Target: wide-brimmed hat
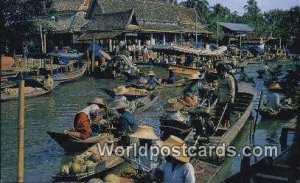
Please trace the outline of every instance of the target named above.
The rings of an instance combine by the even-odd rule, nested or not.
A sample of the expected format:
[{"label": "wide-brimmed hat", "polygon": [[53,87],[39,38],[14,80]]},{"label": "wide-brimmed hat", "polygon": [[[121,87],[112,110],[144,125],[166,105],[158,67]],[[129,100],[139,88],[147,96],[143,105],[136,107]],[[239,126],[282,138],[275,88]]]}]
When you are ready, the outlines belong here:
[{"label": "wide-brimmed hat", "polygon": [[183,107],[183,106],[180,102],[176,101],[175,103],[175,101],[170,103],[169,102],[164,106],[166,110],[166,111],[171,112],[175,112],[180,111]]},{"label": "wide-brimmed hat", "polygon": [[168,70],[175,70],[175,68],[173,67],[169,67]]},{"label": "wide-brimmed hat", "polygon": [[126,107],[126,105],[124,101],[117,101],[115,104],[115,109],[125,109]]},{"label": "wide-brimmed hat", "polygon": [[105,107],[105,104],[104,99],[100,98],[96,98],[90,102],[86,103],[89,105],[94,104],[100,105],[104,105]]},{"label": "wide-brimmed hat", "polygon": [[146,74],[150,76],[155,76],[156,75],[152,70],[148,72],[150,73]]},{"label": "wide-brimmed hat", "polygon": [[[184,150],[186,149],[186,145],[185,145],[184,141],[177,137],[172,135],[170,135],[170,136],[167,140],[163,141],[157,141],[156,143],[160,148],[165,147],[170,148],[171,151],[173,147],[179,147],[176,148],[176,152],[170,152],[170,156],[171,156],[177,160],[184,163],[188,163],[190,159],[187,155],[187,154]],[[177,149],[179,148],[179,150]]]},{"label": "wide-brimmed hat", "polygon": [[123,95],[127,93],[128,91],[128,89],[124,86],[119,86],[121,87],[117,87],[115,90],[115,95]]},{"label": "wide-brimmed hat", "polygon": [[146,125],[142,125],[137,128],[136,132],[129,136],[132,137],[143,139],[154,140],[159,140],[159,137],[157,137],[152,127]]},{"label": "wide-brimmed hat", "polygon": [[172,113],[167,115],[165,118],[165,119],[175,121],[182,122],[186,121],[185,120],[181,113],[179,112],[172,112]]},{"label": "wide-brimmed hat", "polygon": [[282,90],[282,87],[278,84],[280,83],[271,83],[268,88],[270,90]]},{"label": "wide-brimmed hat", "polygon": [[200,79],[199,75],[201,74],[200,73],[196,74],[190,75],[189,79],[192,80],[196,80]]}]

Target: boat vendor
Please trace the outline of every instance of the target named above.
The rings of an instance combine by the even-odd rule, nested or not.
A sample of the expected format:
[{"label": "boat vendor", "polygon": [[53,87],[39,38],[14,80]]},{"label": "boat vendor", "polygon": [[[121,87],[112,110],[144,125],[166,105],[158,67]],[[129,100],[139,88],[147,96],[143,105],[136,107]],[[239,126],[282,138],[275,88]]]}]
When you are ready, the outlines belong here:
[{"label": "boat vendor", "polygon": [[179,111],[184,108],[183,104],[177,101],[169,100],[167,104],[164,107],[166,111],[163,115],[162,118],[167,120],[171,120],[183,122],[185,121],[183,116],[181,112]]},{"label": "boat vendor", "polygon": [[95,98],[94,100],[88,103],[87,102],[88,106],[83,109],[76,114],[74,120],[74,129],[67,131],[66,129],[64,133],[69,135],[75,138],[83,139],[83,140],[88,138],[91,137],[92,133],[92,121],[95,120],[97,116],[97,112],[100,112],[106,110],[105,103],[103,99],[101,98]]},{"label": "boat vendor", "polygon": [[[133,158],[139,163],[151,169],[156,168],[163,163],[164,163],[164,160],[158,155],[156,155],[154,156],[151,151],[152,148],[151,148],[155,143],[156,140],[159,140],[152,127],[151,127],[147,125],[143,125],[139,126],[135,133],[129,136],[131,137],[139,139],[139,149],[144,149],[142,150],[146,152],[142,154],[138,154]],[[143,172],[147,171],[144,167],[140,166],[139,166],[134,168],[138,170],[138,171]]]},{"label": "boat vendor", "polygon": [[170,67],[168,68],[169,72],[169,76],[168,81],[169,84],[173,84],[176,83],[176,73],[174,72],[175,68]]},{"label": "boat vendor", "polygon": [[260,110],[265,112],[276,113],[281,111],[282,110],[286,110],[290,109],[290,107],[282,105],[280,102],[280,97],[278,93],[275,92],[282,89],[278,83],[272,83],[268,88],[270,92],[266,95],[264,95],[264,99],[263,104],[260,109]]},{"label": "boat vendor", "polygon": [[224,64],[220,63],[221,64],[218,64],[216,68],[218,77],[218,87],[217,94],[218,98],[217,109],[216,113],[218,118],[221,118],[223,113],[224,113],[221,125],[225,127],[229,127],[230,126],[229,122],[231,107],[234,102],[236,94],[236,85],[234,77],[230,74],[227,73]]},{"label": "boat vendor", "polygon": [[154,88],[158,85],[160,85],[159,81],[155,78],[155,73],[153,71],[149,71],[148,76],[149,76],[146,86],[151,87],[149,88]]},{"label": "boat vendor", "polygon": [[118,121],[117,128],[119,133],[128,134],[128,133],[132,133],[136,131],[139,124],[135,116],[130,112],[125,110],[126,109],[126,105],[124,101],[119,101],[115,103],[115,108],[120,115],[119,119],[118,117]]},{"label": "boat vendor", "polygon": [[115,95],[113,103],[114,101],[115,103],[121,101],[125,103],[126,107],[125,109],[128,111],[133,112],[135,110],[136,104],[134,101],[128,101],[126,97],[127,96],[124,96],[126,93],[131,92],[123,85],[119,86],[118,86],[115,92]]},{"label": "boat vendor", "polygon": [[175,136],[171,135],[167,140],[163,141],[157,141],[157,143],[158,147],[162,148],[163,147],[167,147],[171,150],[176,148],[173,147],[178,147],[178,151],[171,152],[169,156],[165,157],[166,163],[162,167],[154,169],[151,172],[151,178],[152,180],[159,179],[163,179],[163,182],[170,183],[193,183],[196,181],[195,178],[195,171],[193,165],[189,163],[190,159],[185,151],[186,147],[185,143],[179,138]]},{"label": "boat vendor", "polygon": [[199,78],[200,73],[196,74],[194,74],[189,77],[190,82],[186,88],[184,89],[183,93],[185,93],[189,92],[193,94],[193,96],[197,96],[198,94],[200,85],[199,84],[200,76]]},{"label": "boat vendor", "polygon": [[45,78],[43,82],[43,88],[46,90],[51,90],[53,88],[54,82],[52,78],[48,72],[45,76]]}]

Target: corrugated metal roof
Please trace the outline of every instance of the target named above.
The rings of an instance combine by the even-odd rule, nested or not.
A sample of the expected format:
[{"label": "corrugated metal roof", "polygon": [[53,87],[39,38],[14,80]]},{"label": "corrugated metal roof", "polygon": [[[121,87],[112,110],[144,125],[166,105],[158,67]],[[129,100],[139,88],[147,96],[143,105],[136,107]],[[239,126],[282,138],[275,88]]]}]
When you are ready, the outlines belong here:
[{"label": "corrugated metal roof", "polygon": [[238,32],[252,32],[255,30],[248,25],[246,24],[233,23],[229,23],[219,22],[219,26],[220,25],[225,28],[231,30],[229,31]]}]

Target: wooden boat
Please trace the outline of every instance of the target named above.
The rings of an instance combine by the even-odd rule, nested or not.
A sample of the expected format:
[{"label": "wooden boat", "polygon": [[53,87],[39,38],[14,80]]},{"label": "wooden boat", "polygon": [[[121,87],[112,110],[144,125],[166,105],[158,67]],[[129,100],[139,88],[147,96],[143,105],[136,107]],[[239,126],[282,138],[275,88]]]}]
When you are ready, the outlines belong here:
[{"label": "wooden boat", "polygon": [[[51,92],[59,83],[60,82],[54,82],[54,83],[53,87],[49,90],[45,90],[42,86],[42,84],[36,80],[32,79],[26,79],[25,82],[25,98],[31,98],[40,96]],[[6,88],[10,91],[2,91],[1,94],[1,102],[4,101],[17,100],[18,98],[18,88],[14,87],[15,88]]]},{"label": "wooden boat", "polygon": [[182,139],[186,138],[191,131],[192,131],[192,127],[190,124],[174,120],[170,120],[162,118],[160,118],[160,122],[161,122],[160,128],[163,133],[161,139],[162,137],[162,141],[163,140],[167,139],[170,135],[174,135]]},{"label": "wooden boat", "polygon": [[266,111],[258,110],[260,111],[258,111],[260,115],[261,115],[263,119],[268,119],[285,120],[289,120],[293,118],[297,115],[296,110],[297,109],[290,109],[286,110],[281,110],[278,112],[274,113]]},{"label": "wooden boat", "polygon": [[128,86],[140,89],[145,89],[151,91],[155,90],[156,89],[171,88],[184,86],[187,82],[187,80],[183,79],[179,80],[178,80],[173,84],[168,84],[166,80],[163,80],[161,84],[156,86],[155,88],[151,88],[147,87],[143,84],[132,84]]},{"label": "wooden boat", "polygon": [[98,136],[88,138],[88,139],[83,140],[74,138],[68,135],[63,133],[47,131],[47,134],[53,139],[68,153],[82,152],[82,151],[86,150],[90,147],[97,143],[107,141],[111,136],[105,133]]},{"label": "wooden boat", "polygon": [[53,75],[53,79],[54,81],[58,81],[62,83],[66,82],[70,82],[78,79],[83,76],[87,68],[87,64],[86,63],[78,70],[68,72],[60,73]]},{"label": "wooden boat", "polygon": [[266,157],[255,163],[248,166],[250,167],[245,166],[243,170],[235,174],[222,181],[223,183],[244,182],[268,182],[272,183],[293,182],[298,182],[300,179],[300,173],[299,162],[295,162],[298,158],[295,152],[295,145],[293,145],[287,149],[281,154],[275,158],[270,157]]},{"label": "wooden boat", "polygon": [[[69,181],[87,181],[92,178],[97,177],[99,177],[107,172],[120,165],[124,162],[124,158],[115,155],[107,156],[101,156],[100,149],[104,147],[104,146],[98,143],[91,147],[83,153],[75,157],[74,160],[63,166],[69,166],[67,167],[71,170],[69,171],[60,172],[56,175],[51,177],[56,181],[62,182]],[[75,159],[80,159],[84,161],[85,162],[88,160],[92,161],[92,164],[88,165],[85,169],[80,172],[74,173],[71,168],[70,164],[73,164]],[[96,159],[92,156],[97,156],[100,157]]]},{"label": "wooden boat", "polygon": [[183,74],[190,75],[196,74],[200,72],[200,68],[196,68],[183,66],[179,65],[173,65],[170,67],[174,69],[174,72]]},{"label": "wooden boat", "polygon": [[17,82],[15,81],[11,81],[7,80],[9,81],[4,81],[2,82],[1,80],[1,90],[6,89],[4,88],[9,88],[13,87],[17,85]]},{"label": "wooden boat", "polygon": [[[255,89],[249,84],[244,82],[240,82],[239,84],[238,82],[238,91],[232,111],[232,114],[236,114],[234,115],[237,116],[237,119],[231,119],[230,121],[231,125],[228,129],[226,128],[217,127],[213,135],[208,136],[204,137],[199,135],[198,129],[196,129],[195,133],[194,131],[188,135],[185,139],[185,141],[189,144],[194,144],[196,141],[195,137],[199,136],[198,139],[200,144],[205,142],[209,145],[219,145],[224,143],[227,148],[230,144],[231,144],[245,124],[252,110],[254,103],[256,92],[255,94]],[[211,114],[212,117],[217,119],[219,118],[213,115],[215,114]],[[192,124],[196,122],[197,124],[197,121],[191,122]],[[211,110],[212,113],[215,110]]]},{"label": "wooden boat", "polygon": [[154,94],[150,94],[149,96],[146,96],[142,98],[136,99],[138,102],[135,102],[139,104],[135,107],[135,108],[134,112],[136,113],[140,113],[145,111],[151,107],[156,102],[158,98],[158,96]]},{"label": "wooden boat", "polygon": [[[135,88],[130,86],[129,86],[125,88],[129,89],[127,90],[129,91],[125,94],[124,95],[127,99],[128,100],[130,101],[149,96],[152,93],[144,89]],[[115,96],[115,90],[117,89],[111,89],[113,90],[102,88],[103,91],[110,96],[114,98]]]}]

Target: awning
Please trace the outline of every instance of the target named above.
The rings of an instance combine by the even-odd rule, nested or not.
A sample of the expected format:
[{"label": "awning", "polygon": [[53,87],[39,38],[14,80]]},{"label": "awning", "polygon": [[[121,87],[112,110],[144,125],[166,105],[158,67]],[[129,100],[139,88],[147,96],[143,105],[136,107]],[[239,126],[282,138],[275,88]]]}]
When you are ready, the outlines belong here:
[{"label": "awning", "polygon": [[92,40],[92,39],[94,35],[96,40],[99,39],[111,39],[116,37],[122,34],[122,32],[99,32],[97,33],[85,33],[78,38],[78,41]]}]

